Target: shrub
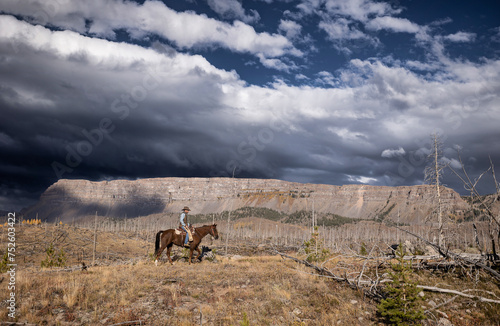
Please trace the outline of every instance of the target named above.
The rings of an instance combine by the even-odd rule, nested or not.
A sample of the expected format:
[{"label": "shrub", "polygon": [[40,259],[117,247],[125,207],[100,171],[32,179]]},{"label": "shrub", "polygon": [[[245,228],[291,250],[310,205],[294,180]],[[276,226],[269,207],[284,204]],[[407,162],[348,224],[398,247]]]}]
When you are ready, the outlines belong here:
[{"label": "shrub", "polygon": [[320,219],[318,219],[318,225],[329,226],[337,227],[345,224],[349,224],[356,223],[362,220],[363,219],[358,219],[341,216],[336,214],[328,213],[325,215]]},{"label": "shrub", "polygon": [[[247,207],[242,207],[235,210],[231,211],[231,219],[234,220],[247,217],[255,217],[278,221],[286,215],[278,211],[271,209],[263,207],[249,207],[245,206]],[[224,212],[213,214],[194,214],[189,216],[189,221],[194,224],[203,223],[210,223],[215,217],[215,220],[227,220],[230,211],[222,211]]]},{"label": "shrub", "polygon": [[290,214],[284,221],[284,223],[292,223],[290,224],[296,223],[300,223],[311,219],[311,214],[313,214],[309,211],[301,210],[302,211],[297,211]]},{"label": "shrub", "polygon": [[[341,216],[336,214],[328,213],[323,213],[325,214],[318,213],[317,225],[322,225],[328,227],[334,227],[341,226],[345,224],[356,223],[362,220],[361,219],[357,219]],[[297,211],[290,214],[283,220],[284,223],[295,224],[299,223],[303,223],[311,220],[312,216],[312,212],[310,211],[300,210],[302,211]]]},{"label": "shrub", "polygon": [[217,252],[216,248],[213,248],[211,251],[207,252],[203,258],[204,259],[210,262],[217,262],[216,252]]},{"label": "shrub", "polygon": [[383,212],[379,215],[377,220],[380,222],[382,222],[388,215],[393,209],[394,208],[396,204],[395,203],[391,205],[387,210]]}]

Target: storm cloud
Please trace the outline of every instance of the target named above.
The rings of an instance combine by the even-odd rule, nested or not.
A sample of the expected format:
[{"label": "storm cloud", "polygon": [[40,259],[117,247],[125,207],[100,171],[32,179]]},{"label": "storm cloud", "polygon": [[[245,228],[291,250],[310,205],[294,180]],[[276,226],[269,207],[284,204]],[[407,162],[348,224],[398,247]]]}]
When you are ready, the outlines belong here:
[{"label": "storm cloud", "polygon": [[[463,162],[473,177],[489,167],[489,158],[500,164],[500,60],[486,59],[474,63],[464,59],[453,59],[438,51],[427,62],[403,61],[388,57],[353,58],[330,76],[330,85],[292,84],[278,77],[274,82],[260,85],[248,83],[234,70],[218,68],[201,55],[181,50],[193,44],[172,46],[160,41],[153,42],[148,46],[118,41],[110,37],[97,38],[115,27],[87,32],[66,21],[64,12],[54,18],[53,25],[71,24],[72,28],[50,28],[7,14],[0,15],[0,177],[0,210],[19,209],[33,202],[44,189],[61,178],[81,178],[93,180],[177,176],[223,176],[273,178],[291,181],[336,184],[361,183],[390,186],[421,184],[433,133],[439,133],[444,143],[444,159],[458,167],[455,145],[461,145]],[[236,52],[245,51],[268,58],[303,55],[283,36],[268,34],[270,43],[260,50],[249,47],[239,51],[229,38],[224,46]],[[418,27],[401,20],[380,19],[371,21],[372,29],[397,28],[416,34]],[[458,179],[448,172],[443,183],[462,193],[466,193]],[[479,185],[482,192],[493,192],[496,186],[489,179]],[[470,41],[469,34],[455,34],[450,40]],[[147,25],[143,33],[159,33]],[[444,40],[433,39],[435,45]]]}]

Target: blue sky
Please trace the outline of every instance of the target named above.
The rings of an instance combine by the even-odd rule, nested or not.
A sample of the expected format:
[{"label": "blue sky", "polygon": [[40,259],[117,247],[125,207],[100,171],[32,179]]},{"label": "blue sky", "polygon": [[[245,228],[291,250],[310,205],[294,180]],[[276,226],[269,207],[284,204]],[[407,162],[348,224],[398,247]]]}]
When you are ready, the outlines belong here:
[{"label": "blue sky", "polygon": [[[392,186],[422,184],[426,158],[430,150],[430,134],[439,132],[443,141],[443,162],[456,169],[461,168],[456,149],[461,148],[462,162],[473,178],[489,167],[489,156],[496,165],[500,163],[500,19],[498,2],[329,0],[271,1],[210,0],[142,1],[6,0],[0,3],[0,136],[0,210],[19,209],[34,202],[44,189],[61,178],[82,178],[92,180],[179,176],[231,176],[269,178],[311,183],[388,185]],[[466,194],[459,180],[448,171],[443,180],[447,186]],[[488,174],[478,185],[483,193],[495,192],[495,184]]]}]

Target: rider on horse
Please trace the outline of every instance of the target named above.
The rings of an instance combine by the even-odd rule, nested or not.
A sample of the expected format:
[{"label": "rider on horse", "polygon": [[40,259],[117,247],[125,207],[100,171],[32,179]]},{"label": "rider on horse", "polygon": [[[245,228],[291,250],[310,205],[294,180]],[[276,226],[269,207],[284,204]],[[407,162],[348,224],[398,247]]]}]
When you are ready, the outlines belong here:
[{"label": "rider on horse", "polygon": [[185,237],[184,246],[189,247],[188,240],[189,238],[189,242],[193,242],[193,238],[191,232],[189,228],[189,224],[187,220],[187,216],[190,210],[189,207],[185,206],[183,209],[183,211],[180,216],[180,227],[185,231],[186,231],[188,236]]}]

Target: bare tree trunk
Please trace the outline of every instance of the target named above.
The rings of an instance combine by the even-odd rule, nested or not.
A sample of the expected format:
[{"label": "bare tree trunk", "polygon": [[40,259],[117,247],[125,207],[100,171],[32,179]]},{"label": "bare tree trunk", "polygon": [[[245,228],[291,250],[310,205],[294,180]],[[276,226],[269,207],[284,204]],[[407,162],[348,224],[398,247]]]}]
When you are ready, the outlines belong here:
[{"label": "bare tree trunk", "polygon": [[478,236],[477,228],[474,222],[473,224],[475,240],[477,247],[480,252],[481,256],[485,255],[483,253],[483,252],[482,248],[481,248]]},{"label": "bare tree trunk", "polygon": [[436,188],[438,200],[438,226],[439,234],[438,243],[440,247],[444,247],[443,223],[442,216],[442,206],[440,192],[440,173],[439,158],[438,143],[438,139],[436,134],[434,134],[434,160],[436,177]]},{"label": "bare tree trunk", "polygon": [[445,247],[444,239],[443,224],[443,220],[442,205],[440,189],[440,180],[443,168],[446,167],[440,161],[442,151],[441,147],[442,145],[441,140],[437,133],[431,135],[433,143],[433,147],[431,153],[429,154],[429,158],[432,158],[432,164],[426,167],[425,172],[425,180],[430,184],[434,184],[436,187],[436,193],[438,200],[437,215],[438,213],[438,245],[441,247]]},{"label": "bare tree trunk", "polygon": [[[493,163],[490,156],[489,158],[493,180],[495,184],[496,194],[496,196],[493,201],[492,206],[499,199],[500,193],[500,185],[497,181]],[[493,259],[497,259],[498,256],[496,250],[494,238],[494,231],[492,230],[491,238],[492,244],[492,252],[495,258]],[[497,244],[499,244],[500,246],[500,228],[497,223],[496,227],[497,239]],[[490,226],[493,230],[493,227],[494,229],[493,222],[490,218]]]},{"label": "bare tree trunk", "polygon": [[[226,256],[227,254],[228,244],[230,225],[230,221],[231,211],[233,207],[233,205],[232,196],[230,198],[231,202],[230,209],[228,213],[228,217],[227,226],[226,230],[227,230],[226,238],[225,251]],[[234,175],[236,167],[233,170],[232,178],[234,184]],[[233,190],[234,192],[234,187]],[[232,191],[231,194],[232,195]]]},{"label": "bare tree trunk", "polygon": [[94,230],[94,234],[93,249],[93,258],[92,265],[95,265],[96,246],[97,234],[97,210],[95,216]]}]

